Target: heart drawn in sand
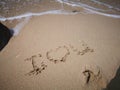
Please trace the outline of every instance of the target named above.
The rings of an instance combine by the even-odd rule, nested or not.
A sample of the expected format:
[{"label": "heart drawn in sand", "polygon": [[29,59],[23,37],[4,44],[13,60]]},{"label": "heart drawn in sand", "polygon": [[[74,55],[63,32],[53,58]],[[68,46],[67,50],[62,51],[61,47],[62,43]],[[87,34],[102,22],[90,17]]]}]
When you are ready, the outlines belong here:
[{"label": "heart drawn in sand", "polygon": [[47,59],[55,63],[60,62],[65,62],[67,57],[68,57],[69,54],[70,56],[70,52],[67,46],[60,46],[56,48],[56,49],[48,51],[46,54]]}]

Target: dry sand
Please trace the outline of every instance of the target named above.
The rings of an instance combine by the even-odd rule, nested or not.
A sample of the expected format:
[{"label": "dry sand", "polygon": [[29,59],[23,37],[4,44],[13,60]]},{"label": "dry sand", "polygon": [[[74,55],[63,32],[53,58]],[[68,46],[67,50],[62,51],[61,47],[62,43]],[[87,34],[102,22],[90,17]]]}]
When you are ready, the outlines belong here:
[{"label": "dry sand", "polygon": [[46,15],[38,17],[33,17],[20,33],[19,35],[12,38],[9,43],[0,54],[0,90],[101,90],[101,88],[106,88],[106,86],[110,81],[115,76],[116,72],[120,65],[120,19],[115,19],[107,17],[96,15],[86,15],[80,14],[82,15]]}]

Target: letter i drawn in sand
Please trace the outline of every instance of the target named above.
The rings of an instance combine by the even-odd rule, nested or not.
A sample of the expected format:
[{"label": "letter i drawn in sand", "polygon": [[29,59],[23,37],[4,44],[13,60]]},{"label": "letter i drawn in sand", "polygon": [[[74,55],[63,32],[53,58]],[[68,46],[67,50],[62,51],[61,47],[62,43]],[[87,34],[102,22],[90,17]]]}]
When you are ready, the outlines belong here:
[{"label": "letter i drawn in sand", "polygon": [[[30,75],[28,76],[34,75],[38,75],[39,74],[44,70],[46,70],[44,69],[48,66],[41,60],[41,62],[39,66],[38,67],[37,60],[41,59],[42,57],[42,55],[40,54],[36,55],[34,55],[29,58],[28,58],[24,61],[31,61],[33,69],[34,70],[32,70],[28,73],[24,75]],[[39,59],[37,59],[38,57]]]}]

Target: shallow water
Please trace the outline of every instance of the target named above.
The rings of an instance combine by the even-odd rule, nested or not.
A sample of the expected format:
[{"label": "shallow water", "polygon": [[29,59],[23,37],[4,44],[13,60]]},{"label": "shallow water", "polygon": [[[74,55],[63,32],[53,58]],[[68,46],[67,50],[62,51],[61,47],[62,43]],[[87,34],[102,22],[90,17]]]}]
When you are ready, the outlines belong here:
[{"label": "shallow water", "polygon": [[118,0],[0,0],[0,21],[7,26],[13,30],[14,30],[14,34],[15,36],[19,34],[20,30],[26,25],[30,18],[30,17],[35,16],[39,16],[49,14],[58,14],[71,15],[78,14],[97,14],[108,17],[115,18],[120,18],[120,1]]},{"label": "shallow water", "polygon": [[[120,18],[120,1],[118,0],[4,0],[0,0],[0,21],[10,20],[19,19],[24,17],[33,16],[38,16],[46,14],[69,14],[77,12],[78,13],[94,14],[98,14],[115,18]],[[77,11],[76,9],[77,7]]]}]

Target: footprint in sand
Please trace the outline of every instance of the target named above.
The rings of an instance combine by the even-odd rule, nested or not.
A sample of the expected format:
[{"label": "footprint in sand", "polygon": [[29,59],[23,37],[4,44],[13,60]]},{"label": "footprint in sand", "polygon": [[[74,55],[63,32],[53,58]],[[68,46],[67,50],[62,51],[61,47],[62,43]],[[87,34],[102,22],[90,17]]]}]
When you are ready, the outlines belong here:
[{"label": "footprint in sand", "polygon": [[[31,75],[37,75],[42,72],[42,71],[46,69],[47,65],[43,62],[44,61],[40,59],[42,59],[42,55],[40,54],[36,55],[34,55],[29,58],[25,59],[25,61],[31,61],[33,69],[33,71],[32,69],[29,73],[25,74],[30,76]],[[39,63],[37,62],[39,59]]]},{"label": "footprint in sand", "polygon": [[67,58],[70,54],[70,52],[67,46],[61,46],[57,47],[57,48],[53,50],[47,51],[46,56],[48,60],[53,62],[56,63],[61,62],[65,62]]}]

